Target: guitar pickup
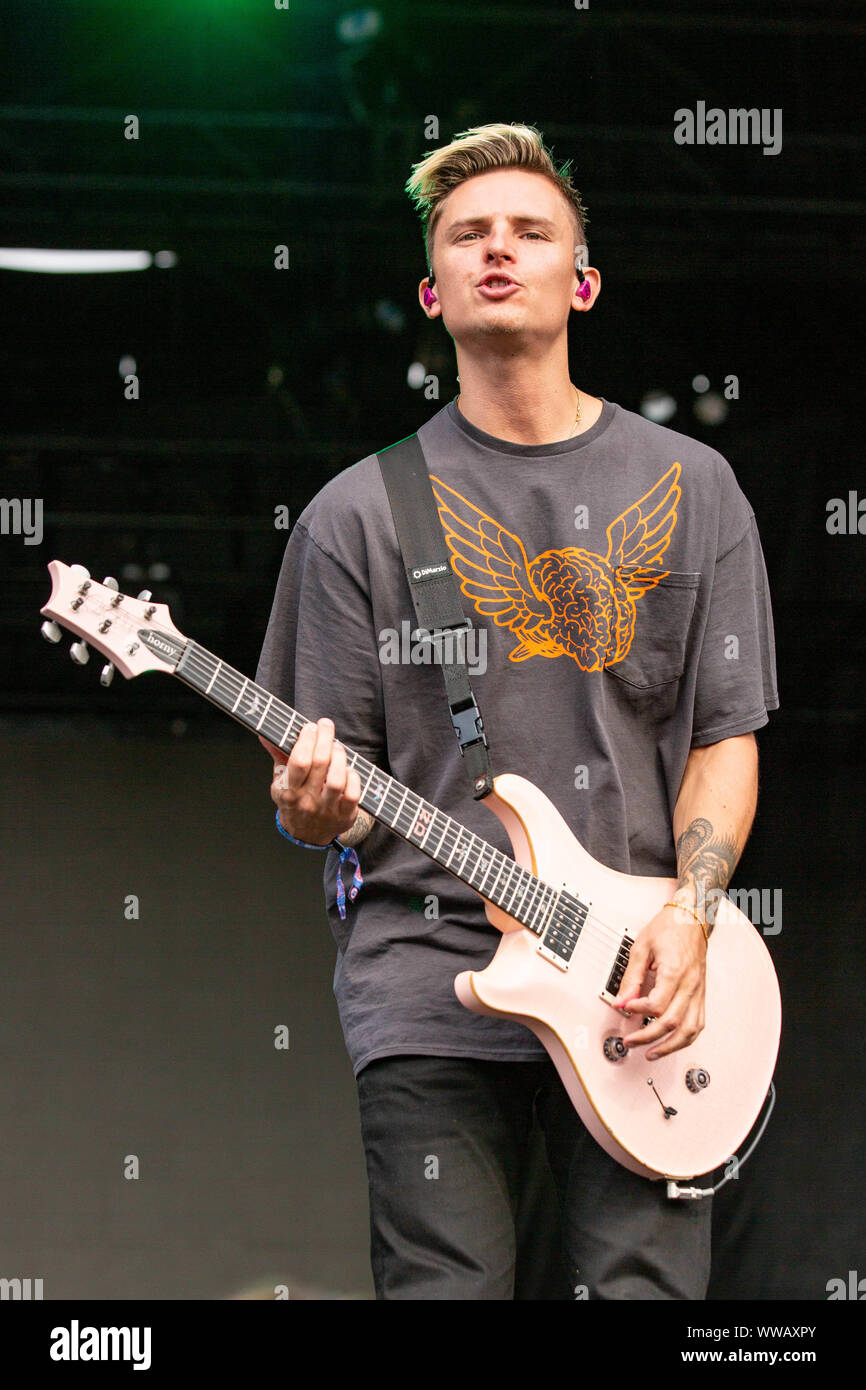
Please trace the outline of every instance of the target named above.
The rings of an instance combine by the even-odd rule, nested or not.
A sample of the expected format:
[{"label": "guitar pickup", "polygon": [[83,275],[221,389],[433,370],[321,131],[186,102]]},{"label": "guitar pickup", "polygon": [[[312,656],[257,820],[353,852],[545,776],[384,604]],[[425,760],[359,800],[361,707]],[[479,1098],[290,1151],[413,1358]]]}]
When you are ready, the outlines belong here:
[{"label": "guitar pickup", "polygon": [[553,950],[542,942],[537,949],[538,954],[562,971],[567,973],[569,966],[568,959],[564,959],[562,955]]},{"label": "guitar pickup", "polygon": [[[616,997],[627,967],[633,938],[626,935],[622,939],[618,950],[615,962],[605,986],[601,991],[599,997],[612,1007],[616,1007],[618,1012],[622,1012],[616,1002]],[[625,1017],[630,1016],[629,1012],[625,1010]]]}]

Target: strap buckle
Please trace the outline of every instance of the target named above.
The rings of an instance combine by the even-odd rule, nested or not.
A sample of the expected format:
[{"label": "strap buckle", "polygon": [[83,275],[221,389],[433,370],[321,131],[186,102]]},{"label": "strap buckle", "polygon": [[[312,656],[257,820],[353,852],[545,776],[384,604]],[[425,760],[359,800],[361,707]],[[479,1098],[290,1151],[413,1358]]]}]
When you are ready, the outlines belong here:
[{"label": "strap buckle", "polygon": [[466,747],[478,742],[482,742],[485,748],[489,747],[487,736],[484,731],[483,721],[478,707],[473,695],[471,704],[460,709],[450,708],[452,723],[459,745],[462,756]]}]

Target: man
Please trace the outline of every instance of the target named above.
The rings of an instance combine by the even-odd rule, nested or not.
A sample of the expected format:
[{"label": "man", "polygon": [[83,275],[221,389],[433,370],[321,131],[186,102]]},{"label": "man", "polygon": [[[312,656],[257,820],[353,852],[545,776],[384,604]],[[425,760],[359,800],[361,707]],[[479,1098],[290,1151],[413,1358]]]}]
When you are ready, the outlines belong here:
[{"label": "man", "polygon": [[[617,999],[650,1020],[628,1038],[654,1058],[689,1045],[704,1026],[705,959],[713,947],[705,897],[728,883],[750,830],[757,800],[756,731],[778,705],[770,601],[754,516],[726,461],[710,449],[575,386],[569,377],[567,319],[592,308],[600,293],[600,273],[588,265],[581,198],[531,127],[494,124],[471,130],[421,160],[407,186],[422,216],[430,273],[418,290],[427,317],[442,319],[455,344],[461,393],[418,430],[467,614],[486,639],[486,671],[471,677],[490,741],[493,772],[516,772],[541,786],[593,857],[622,872],[679,877],[675,896],[638,934]],[[359,775],[346,767],[347,745],[508,854],[511,846],[497,820],[471,797],[435,667],[386,660],[384,640],[414,615],[385,488],[374,455],[331,479],[300,516],[288,544],[256,679],[310,718],[288,757],[276,756],[271,790],[281,828],[307,845],[353,845],[365,880],[350,904],[335,911],[336,855],[329,854],[325,882],[328,912],[338,949],[334,987],[357,1082],[370,1191],[372,1264],[377,1296],[384,1299],[496,1299],[513,1297],[515,1212],[529,1126],[537,1113],[560,1196],[565,1259],[576,1288],[590,1298],[704,1298],[709,1277],[711,1203],[668,1200],[664,1184],[636,1176],[610,1158],[581,1126],[550,1060],[533,1034],[516,1023],[469,1013],[453,996],[454,976],[487,964],[499,940],[475,894],[359,808]]]}]

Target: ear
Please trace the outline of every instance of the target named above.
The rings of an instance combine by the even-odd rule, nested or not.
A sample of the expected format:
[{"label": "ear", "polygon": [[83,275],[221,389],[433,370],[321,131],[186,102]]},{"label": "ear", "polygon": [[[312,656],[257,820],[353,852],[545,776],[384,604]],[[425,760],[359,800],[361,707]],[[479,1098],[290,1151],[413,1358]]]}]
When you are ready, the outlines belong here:
[{"label": "ear", "polygon": [[441,315],[441,308],[434,289],[429,292],[435,297],[429,305],[425,303],[425,293],[429,286],[429,277],[425,277],[419,284],[418,293],[419,302],[423,309],[426,316],[431,319]]},{"label": "ear", "polygon": [[[600,293],[601,279],[599,271],[592,267],[584,267],[584,283],[582,287],[576,275],[572,300],[572,308],[579,311],[588,311],[595,303]],[[582,288],[585,293],[586,286],[590,286],[590,295],[585,298],[580,292]]]}]

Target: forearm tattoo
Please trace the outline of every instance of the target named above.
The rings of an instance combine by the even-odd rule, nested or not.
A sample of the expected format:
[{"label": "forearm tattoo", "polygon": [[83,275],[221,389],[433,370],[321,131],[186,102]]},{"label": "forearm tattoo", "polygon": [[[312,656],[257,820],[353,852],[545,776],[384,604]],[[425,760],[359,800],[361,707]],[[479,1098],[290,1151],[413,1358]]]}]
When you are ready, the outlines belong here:
[{"label": "forearm tattoo", "polygon": [[[706,818],[696,818],[679,837],[676,844],[678,871],[678,888],[688,887],[694,890],[696,904],[706,906],[707,901],[714,904],[720,896],[718,892],[711,894],[713,889],[724,891],[730,881],[741,851],[735,839],[729,835],[716,835],[712,825]],[[705,913],[709,934],[712,929],[712,913]]]},{"label": "forearm tattoo", "polygon": [[366,837],[374,823],[374,817],[359,807],[355,821],[349,830],[343,832],[337,837],[345,847],[353,847]]}]

